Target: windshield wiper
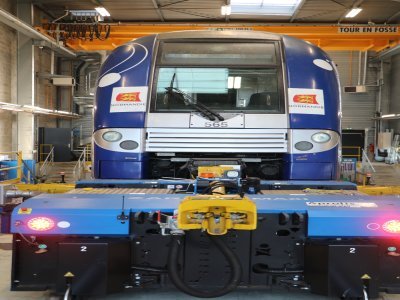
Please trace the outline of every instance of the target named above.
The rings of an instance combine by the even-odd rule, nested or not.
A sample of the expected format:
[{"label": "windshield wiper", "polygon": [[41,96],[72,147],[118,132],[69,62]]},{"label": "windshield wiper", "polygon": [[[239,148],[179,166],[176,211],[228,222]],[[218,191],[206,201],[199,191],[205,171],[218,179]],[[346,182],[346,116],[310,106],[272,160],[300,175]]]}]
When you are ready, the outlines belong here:
[{"label": "windshield wiper", "polygon": [[201,103],[196,103],[194,99],[189,95],[182,91],[178,89],[173,87],[173,84],[175,79],[176,73],[174,73],[169,87],[165,88],[166,92],[164,97],[164,101],[166,100],[165,97],[174,97],[181,100],[186,104],[194,108],[198,111],[200,112],[211,121],[215,121],[216,117],[219,121],[224,121],[224,118],[219,114],[215,112],[203,104]]}]

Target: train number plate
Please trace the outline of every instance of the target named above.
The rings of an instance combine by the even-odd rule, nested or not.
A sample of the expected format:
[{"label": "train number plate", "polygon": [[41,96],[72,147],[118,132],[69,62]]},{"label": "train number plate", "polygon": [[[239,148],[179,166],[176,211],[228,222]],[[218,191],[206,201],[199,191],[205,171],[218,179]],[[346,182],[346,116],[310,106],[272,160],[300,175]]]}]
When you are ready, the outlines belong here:
[{"label": "train number plate", "polygon": [[201,115],[200,113],[191,113],[190,118],[190,128],[244,128],[245,123],[244,122],[244,114],[240,113],[225,113],[220,115],[225,119],[223,121],[219,121],[216,117],[215,120],[210,120],[206,117]]}]

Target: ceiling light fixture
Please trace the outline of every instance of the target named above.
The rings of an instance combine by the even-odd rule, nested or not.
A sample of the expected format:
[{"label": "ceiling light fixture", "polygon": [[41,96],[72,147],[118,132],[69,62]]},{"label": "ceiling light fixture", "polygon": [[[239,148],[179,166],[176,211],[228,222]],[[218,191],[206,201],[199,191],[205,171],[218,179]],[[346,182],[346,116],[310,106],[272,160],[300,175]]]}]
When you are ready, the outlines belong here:
[{"label": "ceiling light fixture", "polygon": [[345,17],[348,18],[352,18],[359,14],[362,10],[362,8],[354,8],[350,10]]},{"label": "ceiling light fixture", "polygon": [[231,6],[229,5],[223,5],[225,6],[221,6],[221,15],[230,15],[231,13]]},{"label": "ceiling light fixture", "polygon": [[230,0],[231,12],[232,15],[236,14],[247,15],[258,15],[281,16],[292,16],[298,8],[301,3],[306,0]]},{"label": "ceiling light fixture", "polygon": [[400,118],[400,114],[384,114],[386,115],[382,115],[381,118],[382,119],[398,119]]},{"label": "ceiling light fixture", "polygon": [[103,17],[109,17],[110,15],[110,13],[103,7],[96,7],[95,10]]}]

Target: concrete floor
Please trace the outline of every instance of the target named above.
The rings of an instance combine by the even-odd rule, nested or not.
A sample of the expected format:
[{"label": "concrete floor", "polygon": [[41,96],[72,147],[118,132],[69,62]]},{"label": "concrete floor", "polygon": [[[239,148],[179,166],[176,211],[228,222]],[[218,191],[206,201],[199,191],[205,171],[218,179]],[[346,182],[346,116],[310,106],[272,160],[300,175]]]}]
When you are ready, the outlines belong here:
[{"label": "concrete floor", "polygon": [[393,165],[382,163],[375,162],[372,164],[376,171],[376,172],[372,174],[372,182],[374,185],[381,186],[400,186],[400,164],[391,164]]},{"label": "concrete floor", "polygon": [[[11,250],[9,250],[11,245],[11,235],[0,235],[0,300],[21,300],[30,299],[53,300],[58,299],[57,297],[51,296],[49,292],[13,292],[9,291],[10,286],[11,260]],[[273,291],[265,290],[239,290],[223,297],[220,298],[226,300],[256,299],[267,298],[273,300],[295,300],[310,299],[315,300],[319,299],[323,300],[328,298],[310,294],[305,291],[290,291],[278,289]],[[130,299],[141,300],[160,299],[167,300],[174,299],[178,300],[189,299],[196,299],[198,298],[191,297],[174,290],[165,290],[155,289],[153,290],[143,290],[127,291],[123,293],[102,297],[90,298],[93,299]],[[400,300],[400,295],[392,295],[382,294],[380,299],[385,300]]]}]

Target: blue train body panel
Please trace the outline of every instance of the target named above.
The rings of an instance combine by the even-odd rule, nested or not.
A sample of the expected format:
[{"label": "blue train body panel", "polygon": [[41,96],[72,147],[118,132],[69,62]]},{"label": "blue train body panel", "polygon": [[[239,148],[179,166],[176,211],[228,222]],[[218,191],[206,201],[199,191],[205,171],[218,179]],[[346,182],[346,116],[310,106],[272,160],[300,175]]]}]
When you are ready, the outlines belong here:
[{"label": "blue train body panel", "polygon": [[116,103],[111,103],[113,98],[112,95],[114,88],[149,86],[150,74],[150,70],[153,52],[154,36],[142,38],[138,41],[131,42],[119,47],[110,55],[102,66],[100,70],[98,81],[98,87],[96,93],[96,106],[94,112],[95,130],[103,128],[122,127],[130,127],[143,128],[145,123],[145,112],[135,112],[129,111],[125,113],[122,109],[118,112],[111,112],[113,105],[120,105],[123,107],[124,102]]},{"label": "blue train body panel", "polygon": [[[143,128],[145,123],[146,115],[146,111],[133,111],[127,108],[131,102],[118,98],[119,96],[123,97],[124,92],[130,93],[132,87],[139,87],[139,93],[133,96],[143,100],[148,97],[148,89],[150,77],[150,70],[153,52],[154,36],[141,38],[139,42],[131,42],[117,48],[107,59],[101,68],[98,80],[98,87],[96,93],[96,104],[94,112],[94,126],[95,130],[106,128]],[[143,153],[123,153],[116,151],[110,151],[98,145],[95,140],[93,152],[95,158],[93,166],[93,173],[95,177],[129,179],[144,178],[146,174],[147,159]]]},{"label": "blue train body panel", "polygon": [[[15,209],[12,215],[12,233],[33,234],[38,233],[29,229],[26,225],[31,218],[40,217],[47,217],[53,219],[56,225],[53,229],[41,233],[41,235],[84,235],[129,236],[129,221],[123,222],[118,218],[124,210],[125,216],[132,212],[152,212],[159,211],[170,213],[177,209],[179,204],[187,195],[179,194],[148,194],[104,195],[92,194],[88,195],[76,194],[66,194],[62,195],[42,195],[29,199]],[[387,221],[400,219],[400,203],[396,196],[388,196],[379,198],[368,196],[328,195],[308,195],[301,193],[273,195],[246,195],[257,204],[258,213],[303,213],[308,215],[308,226],[307,235],[314,238],[339,237],[398,237],[397,233],[389,233],[383,230],[384,225]],[[19,214],[21,208],[33,209],[30,214]]]},{"label": "blue train body panel", "polygon": [[[311,128],[330,129],[339,132],[341,128],[340,119],[340,94],[338,82],[332,61],[326,53],[314,45],[292,37],[284,36],[283,41],[285,47],[285,51],[288,85],[289,89],[316,89],[323,90],[323,102],[316,104],[324,107],[319,114],[310,114],[290,113],[290,128],[299,128],[297,129]],[[289,113],[291,110],[289,103]]]},{"label": "blue train body panel", "polygon": [[338,154],[338,150],[339,149],[335,148],[330,150],[319,153],[301,154],[290,154],[284,155],[284,159],[286,162],[284,165],[284,180],[314,180],[317,178],[321,179],[332,178],[336,178],[337,174],[339,173],[337,160]]},{"label": "blue train body panel", "polygon": [[[323,96],[316,100],[317,104],[295,103],[291,98],[292,94],[289,95],[289,120],[290,128],[295,129],[304,129],[308,128],[323,129],[329,129],[338,132],[341,130],[340,113],[340,94],[338,82],[334,68],[333,63],[327,54],[311,43],[305,44],[304,42],[292,37],[284,36],[283,41],[285,48],[285,52],[288,84],[289,90],[293,89],[298,90],[323,90]],[[318,153],[306,154],[289,154],[285,155],[284,174],[284,179],[289,180],[299,180],[336,178],[338,173],[337,167],[338,147],[333,148],[335,149]],[[315,114],[305,114],[295,112],[302,109],[295,106],[304,106],[309,107],[313,105],[322,107],[319,112]]]}]

